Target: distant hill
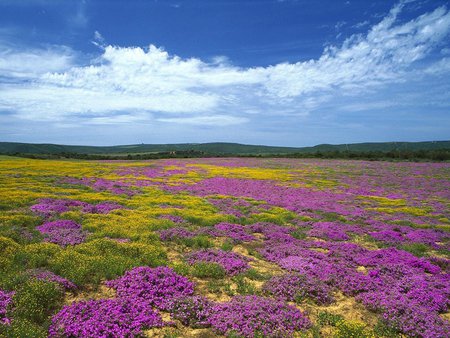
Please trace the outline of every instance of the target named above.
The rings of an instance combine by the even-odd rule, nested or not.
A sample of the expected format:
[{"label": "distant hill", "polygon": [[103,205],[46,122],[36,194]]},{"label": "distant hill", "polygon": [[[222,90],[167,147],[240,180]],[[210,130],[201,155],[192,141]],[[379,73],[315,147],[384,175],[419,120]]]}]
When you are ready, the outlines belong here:
[{"label": "distant hill", "polygon": [[326,144],[322,144],[311,147],[305,147],[299,148],[301,153],[324,152],[338,151],[367,152],[373,152],[378,151],[382,152],[397,151],[412,151],[427,150],[450,149],[450,141],[427,141],[423,142],[387,142],[365,143],[343,144],[336,145]]},{"label": "distant hill", "polygon": [[281,147],[257,145],[249,145],[234,143],[194,143],[172,144],[144,144],[109,146],[82,146],[47,144],[21,143],[9,142],[0,142],[0,153],[7,154],[13,154],[17,153],[28,154],[58,154],[62,153],[107,155],[155,153],[179,151],[188,151],[203,152],[207,154],[234,155],[254,155],[281,154],[310,153],[340,151],[367,152],[412,151],[446,149],[450,149],[450,141],[430,141],[426,142],[391,142],[369,143],[341,144],[337,145],[325,144],[318,145],[311,147]]}]

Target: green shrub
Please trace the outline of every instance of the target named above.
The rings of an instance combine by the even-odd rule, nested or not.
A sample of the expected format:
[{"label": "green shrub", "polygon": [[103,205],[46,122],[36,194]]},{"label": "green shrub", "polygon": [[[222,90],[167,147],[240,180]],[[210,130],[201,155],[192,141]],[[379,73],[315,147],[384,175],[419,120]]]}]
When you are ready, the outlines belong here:
[{"label": "green shrub", "polygon": [[331,222],[347,222],[347,219],[343,216],[337,213],[333,212],[320,212],[320,214],[322,217],[322,221]]},{"label": "green shrub", "polygon": [[213,226],[218,223],[223,222],[230,222],[232,223],[237,221],[237,218],[235,216],[231,215],[220,214],[216,214],[206,217],[197,216],[188,214],[187,214],[180,215],[189,222],[196,225],[204,227],[209,226]]},{"label": "green shrub", "polygon": [[306,230],[308,229],[296,229],[295,231],[291,233],[292,236],[297,239],[301,240],[306,238],[307,237]]},{"label": "green shrub", "polygon": [[8,226],[2,225],[0,228],[0,236],[6,237],[11,239],[20,244],[26,244],[39,242],[42,240],[42,236],[39,232],[34,229],[28,229],[22,226]]},{"label": "green shrub", "polygon": [[8,212],[0,213],[0,216],[6,216],[1,218],[1,223],[2,227],[8,228],[17,227],[32,229],[43,221],[40,217],[32,215],[23,214],[18,211],[14,211],[12,212]]},{"label": "green shrub", "polygon": [[395,224],[404,226],[415,227],[416,224],[408,220],[394,220],[390,222],[393,224]]},{"label": "green shrub", "polygon": [[176,273],[181,275],[186,276],[190,275],[191,271],[191,267],[187,264],[182,262],[183,263],[178,263],[170,262],[168,266],[172,268]]},{"label": "green shrub", "polygon": [[256,249],[256,248],[247,247],[247,251],[249,255],[254,257],[258,259],[264,259],[264,258]]},{"label": "green shrub", "polygon": [[48,321],[50,315],[58,309],[62,304],[64,294],[62,289],[56,284],[38,280],[27,280],[16,292],[13,299],[14,308],[13,315],[13,320],[18,317],[38,324],[43,324]]},{"label": "green shrub", "polygon": [[326,325],[335,326],[340,322],[344,320],[344,318],[340,315],[331,313],[327,311],[322,311],[318,313],[318,323],[321,325]]},{"label": "green shrub", "polygon": [[343,321],[339,321],[336,325],[337,331],[335,335],[336,338],[366,338],[373,337],[373,333],[368,330],[364,324],[357,322]]},{"label": "green shrub", "polygon": [[257,214],[253,214],[248,217],[245,221],[246,224],[250,224],[260,222],[267,222],[274,223],[279,225],[283,225],[295,218],[295,214],[292,212],[282,208],[278,207],[272,207],[271,209],[263,211]]},{"label": "green shrub", "polygon": [[421,243],[407,243],[409,244],[404,244],[400,247],[401,249],[409,252],[416,256],[421,257],[426,256],[427,253],[430,248],[428,245]]},{"label": "green shrub", "polygon": [[232,250],[234,246],[234,244],[232,240],[230,239],[226,239],[222,245],[221,244],[221,249],[224,251],[232,251]]},{"label": "green shrub", "polygon": [[20,246],[16,242],[9,238],[4,237],[0,237],[0,271],[4,271],[10,269],[13,265],[17,255],[18,254],[20,250]]},{"label": "green shrub", "polygon": [[105,257],[116,256],[132,259],[139,261],[139,265],[159,266],[165,264],[167,260],[165,252],[161,246],[153,244],[135,243],[137,242],[129,243],[122,243],[108,239],[98,239],[73,247],[76,252],[92,256],[101,256]]},{"label": "green shrub", "polygon": [[199,262],[193,265],[193,267],[192,272],[193,276],[200,278],[221,278],[225,277],[226,273],[226,272],[222,266],[216,263]]},{"label": "green shrub", "polygon": [[23,271],[19,270],[11,270],[11,271],[4,273],[0,274],[0,289],[11,290],[15,290],[21,285],[25,283],[29,278]]},{"label": "green shrub", "polygon": [[271,278],[271,275],[265,275],[260,273],[259,271],[254,268],[251,268],[249,269],[243,273],[241,274],[244,276],[250,279],[251,280],[259,281],[263,281],[267,280]]},{"label": "green shrub", "polygon": [[81,211],[66,211],[68,212],[61,213],[58,218],[60,219],[71,220],[77,223],[83,223],[84,215]]},{"label": "green shrub", "polygon": [[43,327],[36,324],[28,320],[20,318],[15,318],[10,325],[0,325],[0,337],[17,338],[47,338],[47,330]]},{"label": "green shrub", "polygon": [[376,337],[396,338],[400,338],[402,336],[401,335],[398,330],[385,324],[384,322],[380,321],[375,325],[373,331]]},{"label": "green shrub", "polygon": [[209,292],[217,294],[219,294],[223,292],[231,296],[235,295],[234,291],[232,290],[231,285],[229,282],[222,279],[212,279],[207,282],[207,287]]},{"label": "green shrub", "polygon": [[186,238],[180,239],[181,243],[187,246],[188,247],[196,249],[205,249],[213,247],[214,245],[211,240],[207,236],[203,235],[199,235],[192,238]]},{"label": "green shrub", "polygon": [[241,295],[254,295],[259,293],[257,289],[256,289],[254,285],[246,281],[245,277],[242,275],[238,275],[232,278],[232,280],[236,283],[236,292]]},{"label": "green shrub", "polygon": [[46,242],[30,244],[24,247],[24,254],[27,260],[27,268],[34,268],[47,267],[49,266],[49,262],[56,254],[61,252],[63,249],[59,246],[55,244]]},{"label": "green shrub", "polygon": [[[88,284],[98,284],[106,274],[104,271],[105,265],[101,257],[95,256],[94,258],[87,255],[81,254],[73,250],[69,249],[59,253],[51,260],[50,269],[59,275],[68,279],[75,283],[76,285],[81,286]],[[113,264],[112,260],[108,260],[108,264]],[[112,269],[116,269],[118,267],[111,267]]]},{"label": "green shrub", "polygon": [[139,243],[120,243],[112,240],[104,239],[99,239],[90,242],[67,248],[55,255],[50,262],[50,267],[52,271],[72,281],[79,286],[90,284],[97,284],[102,280],[115,278],[121,275],[126,271],[137,266],[149,266],[154,267],[167,264],[167,257],[162,248],[158,246]]},{"label": "green shrub", "polygon": [[437,249],[438,254],[448,257],[450,257],[450,250],[443,249],[439,249],[438,251]]},{"label": "green shrub", "polygon": [[180,333],[175,329],[171,328],[167,329],[166,329],[162,332],[163,338],[177,338],[181,337]]}]

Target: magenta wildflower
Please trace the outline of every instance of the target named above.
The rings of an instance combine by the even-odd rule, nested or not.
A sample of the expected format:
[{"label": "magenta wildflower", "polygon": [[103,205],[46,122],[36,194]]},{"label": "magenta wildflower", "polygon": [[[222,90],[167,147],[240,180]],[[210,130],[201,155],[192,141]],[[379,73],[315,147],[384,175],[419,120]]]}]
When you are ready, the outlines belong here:
[{"label": "magenta wildflower", "polygon": [[43,234],[46,241],[58,244],[62,246],[73,245],[79,244],[85,241],[88,232],[82,230],[81,225],[71,220],[59,220],[51,222],[47,222],[35,228]]},{"label": "magenta wildflower", "polygon": [[172,324],[164,322],[159,314],[153,310],[151,306],[145,302],[140,302],[136,299],[103,299],[101,300],[92,300],[79,302],[66,306],[52,318],[52,322],[49,331],[49,338],[56,338],[70,337],[79,338],[98,338],[102,337],[107,338],[113,337],[122,338],[134,337],[142,334],[144,329],[155,327],[161,327]]},{"label": "magenta wildflower", "polygon": [[115,280],[109,281],[105,284],[109,287],[115,289],[119,298],[130,299],[141,302],[144,301],[160,309],[167,309],[172,300],[182,297],[192,295],[194,291],[194,284],[185,277],[178,275],[171,269],[167,267],[159,267],[155,268],[145,267],[138,267],[126,272],[122,277]]},{"label": "magenta wildflower", "polygon": [[216,263],[222,266],[226,272],[230,275],[235,275],[239,273],[243,272],[250,268],[248,263],[250,259],[234,252],[230,252],[221,250],[211,249],[206,250],[202,250],[193,252],[187,255],[187,260],[189,264],[194,264],[198,262]]},{"label": "magenta wildflower", "polygon": [[11,305],[13,296],[14,296],[14,292],[10,292],[6,291],[0,289],[0,325],[9,325],[11,321],[11,320],[7,315],[9,306]]},{"label": "magenta wildflower", "polygon": [[122,206],[116,203],[112,202],[103,202],[96,204],[92,204],[75,200],[65,199],[56,199],[46,198],[40,200],[38,204],[31,206],[30,209],[37,214],[47,218],[65,212],[78,209],[86,213],[91,213],[106,214],[113,210],[123,208]]},{"label": "magenta wildflower", "polygon": [[271,337],[292,337],[294,332],[309,328],[311,324],[307,317],[298,309],[281,301],[272,299],[255,296],[237,296],[228,302],[215,304],[212,308],[209,320],[212,327],[220,334],[236,334],[243,337],[252,338],[256,336]]},{"label": "magenta wildflower", "polygon": [[318,304],[322,305],[331,304],[334,300],[332,293],[332,288],[328,285],[321,281],[308,275],[292,274],[284,274],[286,275],[276,276],[273,277],[263,285],[263,290],[281,299],[289,301],[300,301],[306,298],[309,298],[313,300]]}]

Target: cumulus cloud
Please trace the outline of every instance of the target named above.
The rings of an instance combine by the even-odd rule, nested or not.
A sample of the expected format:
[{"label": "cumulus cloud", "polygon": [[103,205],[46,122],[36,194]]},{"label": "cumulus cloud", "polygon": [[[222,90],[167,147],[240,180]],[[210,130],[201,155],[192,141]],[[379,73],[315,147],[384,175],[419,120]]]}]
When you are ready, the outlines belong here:
[{"label": "cumulus cloud", "polygon": [[[410,79],[412,74],[419,72],[432,76],[440,66],[448,70],[448,60],[429,61],[425,68],[418,61],[423,61],[446,40],[450,31],[450,12],[443,6],[407,22],[399,23],[397,18],[403,7],[403,2],[393,8],[388,15],[366,33],[350,36],[341,46],[328,46],[318,59],[293,63],[283,63],[266,67],[242,68],[233,66],[226,57],[216,57],[211,63],[195,58],[185,59],[170,54],[162,48],[151,45],[147,48],[136,47],[102,46],[102,54],[87,65],[75,65],[72,51],[67,48],[21,51],[6,49],[0,52],[0,75],[7,80],[0,84],[0,109],[12,112],[20,119],[58,121],[62,123],[65,119],[77,117],[84,121],[89,120],[96,124],[107,123],[130,123],[147,119],[156,114],[158,122],[197,125],[232,125],[245,123],[252,119],[267,116],[306,116],[338,97],[359,95]],[[99,32],[95,32],[95,41],[100,45],[105,41]]]}]

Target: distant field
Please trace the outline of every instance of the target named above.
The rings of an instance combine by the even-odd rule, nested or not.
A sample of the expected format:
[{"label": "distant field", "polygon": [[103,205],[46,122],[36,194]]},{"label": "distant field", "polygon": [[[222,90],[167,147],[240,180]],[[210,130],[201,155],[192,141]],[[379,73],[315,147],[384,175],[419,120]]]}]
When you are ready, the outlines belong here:
[{"label": "distant field", "polygon": [[398,163],[338,160],[249,158],[171,159],[148,161],[67,161],[26,159],[2,156],[0,160],[0,337],[249,337],[448,337],[450,333],[448,302],[450,294],[450,163]]}]

